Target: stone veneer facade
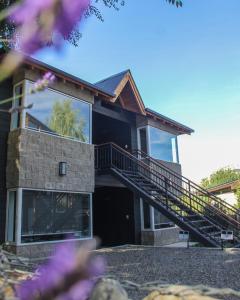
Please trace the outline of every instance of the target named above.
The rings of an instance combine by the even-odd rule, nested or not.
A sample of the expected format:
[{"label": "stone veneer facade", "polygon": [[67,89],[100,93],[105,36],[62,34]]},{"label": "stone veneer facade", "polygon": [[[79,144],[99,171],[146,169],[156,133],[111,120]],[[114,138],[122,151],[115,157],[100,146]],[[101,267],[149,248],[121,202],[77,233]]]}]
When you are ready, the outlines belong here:
[{"label": "stone veneer facade", "polygon": [[[94,192],[94,146],[71,140],[25,129],[17,129],[9,133],[8,144],[7,173],[7,188],[9,189],[18,187],[23,188],[66,191],[91,193]],[[59,162],[63,161],[67,163],[67,176],[59,176]]]},{"label": "stone veneer facade", "polygon": [[[15,246],[17,245],[5,245],[4,248],[7,251],[14,253],[19,256],[24,258],[33,259],[37,259],[46,258],[52,256],[55,252],[58,246],[62,245],[62,244],[66,243],[66,241],[56,241],[58,242],[42,243],[33,244],[25,245],[27,244]],[[77,247],[81,246],[84,242],[84,240],[71,241],[71,240],[67,242],[75,242],[74,243]],[[91,239],[88,240],[90,241],[97,246],[96,241],[97,240]]]}]

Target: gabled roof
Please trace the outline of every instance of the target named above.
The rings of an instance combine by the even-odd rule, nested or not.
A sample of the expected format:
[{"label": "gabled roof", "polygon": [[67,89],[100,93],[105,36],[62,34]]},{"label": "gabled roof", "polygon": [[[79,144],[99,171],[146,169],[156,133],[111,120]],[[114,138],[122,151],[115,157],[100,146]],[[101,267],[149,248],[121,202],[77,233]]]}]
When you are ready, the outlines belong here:
[{"label": "gabled roof", "polygon": [[[146,115],[145,108],[143,101],[137,87],[130,70],[127,70],[120,73],[111,76],[96,83],[95,82],[96,87],[103,89],[104,89],[110,93],[115,94],[115,97],[110,102],[115,103],[117,99],[119,99],[123,107],[124,108],[134,112],[139,113],[143,115]],[[127,101],[127,103],[124,103],[124,97],[121,97],[122,94],[125,94],[128,93],[132,101]]]},{"label": "gabled roof", "polygon": [[130,70],[126,70],[126,71],[121,72],[117,74],[111,76],[96,83],[95,82],[95,86],[105,90],[114,95],[117,88],[125,76],[127,74],[131,71]]},{"label": "gabled roof", "polygon": [[240,187],[240,180],[236,180],[229,182],[225,183],[212,187],[208,188],[207,190],[212,193],[216,193],[216,194],[218,193],[230,191],[233,191]]}]

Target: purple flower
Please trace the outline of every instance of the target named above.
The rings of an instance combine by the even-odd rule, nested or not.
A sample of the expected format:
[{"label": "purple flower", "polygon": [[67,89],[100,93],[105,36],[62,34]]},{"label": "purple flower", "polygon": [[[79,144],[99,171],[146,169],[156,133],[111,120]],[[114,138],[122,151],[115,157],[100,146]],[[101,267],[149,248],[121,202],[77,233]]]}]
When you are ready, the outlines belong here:
[{"label": "purple flower", "polygon": [[90,0],[71,0],[71,5],[69,4],[69,0],[62,0],[61,3],[61,10],[60,10],[58,18],[56,20],[55,29],[65,38],[69,37],[70,34],[75,27],[81,20],[81,19],[84,14],[90,3]]},{"label": "purple flower", "polygon": [[55,256],[46,264],[39,268],[39,275],[37,275],[33,278],[21,283],[17,289],[17,296],[22,300],[41,299],[42,296],[45,299],[74,300],[83,300],[87,299],[96,281],[96,276],[102,275],[105,269],[105,265],[102,259],[98,257],[91,257],[90,249],[82,247],[77,252],[76,245],[72,242],[67,242],[59,247],[58,246]]},{"label": "purple flower", "polygon": [[30,93],[32,94],[41,91],[45,90],[50,84],[54,83],[54,82],[56,79],[55,75],[53,73],[49,72],[46,72],[43,77],[35,82],[34,86],[31,90]]},{"label": "purple flower", "polygon": [[54,41],[53,36],[57,37],[68,38],[74,29],[81,20],[90,3],[90,0],[25,0],[14,7],[10,16],[10,20],[14,22],[18,27],[15,39],[17,45],[25,54],[31,54],[44,47],[48,44],[53,44],[57,47],[59,47],[59,38]]}]

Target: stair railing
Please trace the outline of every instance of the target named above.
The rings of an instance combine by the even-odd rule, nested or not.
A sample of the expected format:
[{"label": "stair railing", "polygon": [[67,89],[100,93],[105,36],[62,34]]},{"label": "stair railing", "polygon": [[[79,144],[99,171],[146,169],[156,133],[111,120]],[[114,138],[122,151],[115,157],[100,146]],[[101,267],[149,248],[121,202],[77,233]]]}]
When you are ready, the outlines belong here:
[{"label": "stair railing", "polygon": [[[169,185],[168,189],[168,193],[171,193],[171,195],[175,195],[179,202],[186,204],[186,199],[181,199],[181,196],[188,198],[188,193],[189,191],[183,188],[181,182],[178,177],[178,182],[169,178],[158,172],[142,161],[125,150],[118,146],[112,143],[100,145],[95,147],[95,167],[102,170],[111,168],[115,168],[120,171],[130,171],[133,173],[140,173],[142,176],[147,178],[162,190],[166,189],[166,180]],[[192,195],[192,201],[195,206],[197,205],[197,211],[202,213],[201,215],[208,218],[213,224],[217,224],[223,227],[224,225],[217,220],[216,221],[216,216],[225,223],[229,225],[229,223],[234,227],[235,231],[239,229],[239,223],[234,219],[230,218],[226,215],[218,211],[215,207],[211,207],[207,202],[198,195]],[[196,210],[196,207],[193,209]]]},{"label": "stair railing", "polygon": [[155,169],[168,178],[173,182],[178,181],[182,182],[185,188],[189,190],[189,200],[194,195],[200,196],[205,199],[208,204],[214,209],[224,214],[229,218],[235,220],[238,224],[240,229],[240,215],[239,210],[225,201],[217,197],[192,181],[185,177],[175,172],[167,167],[159,161],[153,158],[144,152],[140,150],[134,150],[132,155],[136,155],[139,158],[141,158],[149,162],[151,167]]}]

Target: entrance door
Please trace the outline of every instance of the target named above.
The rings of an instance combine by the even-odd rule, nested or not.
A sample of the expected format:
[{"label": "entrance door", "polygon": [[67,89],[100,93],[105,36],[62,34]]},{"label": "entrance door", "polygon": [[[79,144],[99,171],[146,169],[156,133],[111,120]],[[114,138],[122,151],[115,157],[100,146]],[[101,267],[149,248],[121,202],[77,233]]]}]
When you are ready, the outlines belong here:
[{"label": "entrance door", "polygon": [[105,187],[101,188],[96,188],[95,192],[93,196],[93,231],[94,235],[100,237],[102,246],[114,246],[128,244],[134,244],[135,240],[134,225],[134,202],[133,193],[129,190],[125,188],[109,187]]}]

